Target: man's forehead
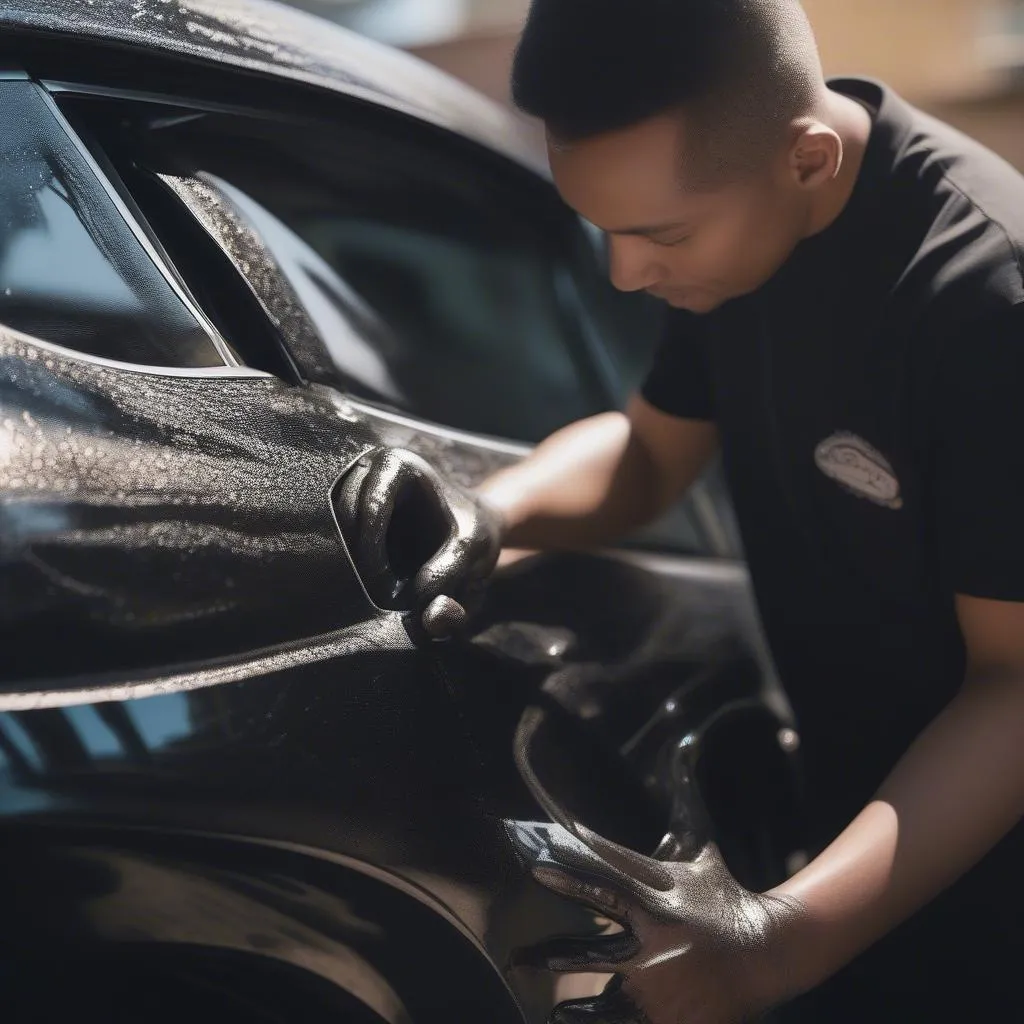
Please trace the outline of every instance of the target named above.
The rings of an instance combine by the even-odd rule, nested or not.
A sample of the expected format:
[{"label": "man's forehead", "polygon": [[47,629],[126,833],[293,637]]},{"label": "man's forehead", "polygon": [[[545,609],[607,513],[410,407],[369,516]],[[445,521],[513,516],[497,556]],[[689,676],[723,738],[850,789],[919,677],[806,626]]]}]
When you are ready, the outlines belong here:
[{"label": "man's forehead", "polygon": [[545,134],[548,149],[553,154],[575,155],[580,153],[609,156],[627,157],[638,148],[647,151],[659,151],[670,158],[679,153],[686,141],[686,132],[682,116],[677,114],[661,114],[635,124],[578,140],[566,139],[548,128]]},{"label": "man's forehead", "polygon": [[550,161],[555,183],[564,200],[584,217],[605,231],[617,235],[650,236],[685,227],[703,206],[699,195],[685,188],[680,179],[678,159],[673,150],[620,145],[622,140],[604,139],[586,140],[550,153]]}]

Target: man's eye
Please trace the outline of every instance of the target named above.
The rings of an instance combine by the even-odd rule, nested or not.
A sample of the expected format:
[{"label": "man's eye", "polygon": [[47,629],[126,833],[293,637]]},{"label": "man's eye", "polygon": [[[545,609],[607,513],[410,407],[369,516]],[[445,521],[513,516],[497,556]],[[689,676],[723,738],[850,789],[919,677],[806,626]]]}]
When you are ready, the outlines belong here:
[{"label": "man's eye", "polygon": [[660,247],[672,247],[679,246],[687,242],[691,239],[692,235],[688,234],[676,238],[663,240],[657,239],[651,239],[652,242]]}]

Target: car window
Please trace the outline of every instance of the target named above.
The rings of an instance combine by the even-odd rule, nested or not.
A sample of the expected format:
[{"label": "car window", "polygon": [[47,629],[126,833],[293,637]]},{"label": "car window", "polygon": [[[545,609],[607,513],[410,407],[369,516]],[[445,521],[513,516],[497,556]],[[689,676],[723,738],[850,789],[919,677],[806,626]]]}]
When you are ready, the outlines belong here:
[{"label": "car window", "polygon": [[[185,166],[192,175],[212,175],[231,191],[232,203],[254,221],[285,273],[306,279],[305,295],[328,293],[334,305],[347,292],[353,319],[372,330],[364,334],[327,329],[324,338],[343,386],[360,396],[437,423],[516,440],[537,441],[571,421],[615,406],[623,396],[615,359],[602,334],[613,322],[600,314],[590,294],[604,288],[597,256],[581,225],[555,200],[553,191],[491,167],[481,155],[415,143],[363,125],[316,133],[290,125],[212,115],[153,131],[158,172]],[[637,348],[651,344],[638,336]]]},{"label": "car window", "polygon": [[115,201],[41,89],[29,81],[0,80],[0,324],[90,355],[143,364],[180,367],[216,366],[224,362],[211,336],[158,267],[140,238],[132,231]]},{"label": "car window", "polygon": [[[640,384],[660,333],[662,306],[650,299],[615,292],[606,278],[604,236],[555,202],[551,186],[532,180],[547,201],[524,198],[525,188],[511,188],[503,197],[499,172],[491,182],[480,168],[475,178],[431,169],[422,176],[356,131],[338,128],[326,145],[320,133],[251,117],[128,108],[87,99],[71,106],[70,115],[97,136],[208,314],[245,362],[292,380],[287,370],[252,351],[260,320],[272,328],[302,380],[345,388],[359,397],[442,425],[512,440],[538,441],[575,419],[618,405]],[[634,540],[643,548],[689,554],[723,554],[702,516],[689,499]],[[237,324],[245,293],[262,309],[260,317]],[[213,249],[233,267],[234,281],[214,276]],[[388,176],[408,182],[408,196],[377,185]],[[173,239],[190,222],[205,234]],[[447,207],[428,201],[432,189],[447,197]],[[382,162],[390,172],[365,167],[366,162]],[[397,275],[408,283],[388,284]]]}]

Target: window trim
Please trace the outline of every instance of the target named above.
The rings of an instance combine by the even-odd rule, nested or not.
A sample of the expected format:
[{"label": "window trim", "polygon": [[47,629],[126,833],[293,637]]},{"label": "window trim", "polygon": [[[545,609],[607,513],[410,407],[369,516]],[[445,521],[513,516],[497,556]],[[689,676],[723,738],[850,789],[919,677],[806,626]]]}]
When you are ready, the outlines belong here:
[{"label": "window trim", "polygon": [[101,367],[148,376],[187,378],[247,379],[260,378],[279,380],[274,375],[239,364],[202,367],[181,367],[154,365],[116,360],[69,348],[0,323],[0,336],[25,339],[34,346],[44,349],[59,357],[74,360]]},{"label": "window trim", "polygon": [[[303,383],[324,383],[320,368],[300,362],[281,325],[283,313],[302,321],[304,329],[326,363],[330,363],[330,355],[309,312],[298,298],[278,260],[257,229],[225,192],[219,179],[201,172],[193,175],[169,175],[144,168],[142,172],[149,175],[180,204],[181,209],[205,235],[209,242],[234,269],[239,285],[255,302],[268,325],[277,336],[282,355],[291,368],[295,379]],[[263,263],[265,271],[277,278],[279,292],[289,297],[289,310],[276,309],[244,270],[231,246],[226,241],[223,221],[237,219],[250,234],[253,247],[250,259]],[[196,189],[205,189],[214,194],[217,204],[216,217],[211,217],[196,199]],[[342,373],[333,368],[331,385],[344,378]]]},{"label": "window trim", "polygon": [[45,86],[35,82],[41,96],[71,146],[85,162],[87,166],[155,267],[181,302],[207,335],[216,352],[226,366],[238,366],[239,362],[218,330],[194,300],[172,269],[166,257],[134,214],[84,141],[66,118]]}]

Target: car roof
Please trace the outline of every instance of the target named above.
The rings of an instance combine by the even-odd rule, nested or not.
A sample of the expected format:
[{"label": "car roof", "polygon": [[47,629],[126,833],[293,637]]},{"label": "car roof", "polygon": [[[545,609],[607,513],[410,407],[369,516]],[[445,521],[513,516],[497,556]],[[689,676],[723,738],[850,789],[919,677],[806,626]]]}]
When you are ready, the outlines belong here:
[{"label": "car roof", "polygon": [[80,41],[111,44],[123,49],[228,67],[283,80],[302,82],[326,91],[366,100],[459,134],[544,175],[545,163],[536,134],[524,119],[415,57],[361,37],[328,21],[269,0],[8,0],[0,5],[0,30],[29,32],[36,36],[53,37],[68,45]]}]

